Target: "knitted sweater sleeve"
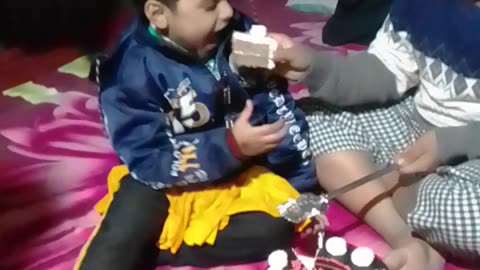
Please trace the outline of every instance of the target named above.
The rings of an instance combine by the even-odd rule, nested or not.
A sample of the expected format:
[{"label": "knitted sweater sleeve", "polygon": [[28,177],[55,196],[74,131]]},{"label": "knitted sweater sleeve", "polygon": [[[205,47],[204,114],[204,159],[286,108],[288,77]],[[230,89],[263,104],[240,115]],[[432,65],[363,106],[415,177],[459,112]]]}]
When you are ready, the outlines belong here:
[{"label": "knitted sweater sleeve", "polygon": [[312,54],[313,62],[309,73],[304,82],[307,86],[312,97],[317,98],[336,105],[360,105],[368,103],[383,103],[400,98],[406,91],[419,84],[418,67],[415,58],[413,47],[409,41],[406,33],[395,31],[388,16],[385,22],[367,51],[346,56],[340,55],[335,55],[325,52],[317,52]]}]

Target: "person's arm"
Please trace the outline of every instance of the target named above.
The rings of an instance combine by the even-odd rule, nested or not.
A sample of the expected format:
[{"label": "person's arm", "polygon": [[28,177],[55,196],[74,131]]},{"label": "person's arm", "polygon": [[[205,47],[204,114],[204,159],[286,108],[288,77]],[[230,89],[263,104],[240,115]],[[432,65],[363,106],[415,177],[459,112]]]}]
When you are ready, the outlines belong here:
[{"label": "person's arm", "polygon": [[465,126],[437,128],[435,132],[437,142],[438,156],[440,161],[444,164],[448,164],[449,162],[458,158],[466,158],[471,159],[480,158],[480,122],[472,122]]},{"label": "person's arm", "polygon": [[264,165],[270,169],[275,173],[285,178],[291,183],[293,187],[300,191],[310,188],[316,184],[316,178],[315,167],[311,159],[311,154],[308,147],[308,125],[303,112],[295,104],[295,102],[288,92],[288,83],[284,80],[276,80],[276,87],[270,87],[266,92],[263,88],[252,97],[256,107],[257,106],[266,112],[266,122],[273,123],[281,119],[285,121],[288,131],[286,136],[278,146],[266,155]]},{"label": "person's arm", "polygon": [[312,53],[313,58],[309,73],[304,81],[313,97],[318,98],[330,103],[338,105],[356,105],[368,103],[381,103],[400,98],[406,91],[419,84],[418,67],[414,55],[414,50],[405,33],[395,31],[388,17],[367,51],[356,54],[344,56],[323,52]]},{"label": "person's arm", "polygon": [[128,168],[132,176],[136,179],[147,184],[156,189],[160,189],[175,186],[180,186],[197,183],[222,180],[242,167],[242,162],[237,158],[238,154],[233,136],[226,128],[218,128],[196,133],[176,135],[172,134],[168,116],[162,111],[161,106],[154,98],[149,98],[127,85],[116,86],[105,88],[100,95],[100,103],[106,129],[114,149],[122,161]]}]

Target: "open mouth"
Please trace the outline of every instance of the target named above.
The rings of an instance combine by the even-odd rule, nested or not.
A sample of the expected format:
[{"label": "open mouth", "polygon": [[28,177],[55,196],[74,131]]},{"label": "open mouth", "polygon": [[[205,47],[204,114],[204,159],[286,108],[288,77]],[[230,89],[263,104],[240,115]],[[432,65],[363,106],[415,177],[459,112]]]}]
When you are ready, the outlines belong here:
[{"label": "open mouth", "polygon": [[218,41],[221,40],[222,34],[221,36],[221,31],[213,34],[207,39],[205,47],[208,50],[214,49],[218,44]]},{"label": "open mouth", "polygon": [[204,48],[205,51],[210,51],[214,49],[219,45],[219,41],[225,40],[228,36],[230,34],[230,30],[228,26],[226,26],[210,35],[206,40]]}]

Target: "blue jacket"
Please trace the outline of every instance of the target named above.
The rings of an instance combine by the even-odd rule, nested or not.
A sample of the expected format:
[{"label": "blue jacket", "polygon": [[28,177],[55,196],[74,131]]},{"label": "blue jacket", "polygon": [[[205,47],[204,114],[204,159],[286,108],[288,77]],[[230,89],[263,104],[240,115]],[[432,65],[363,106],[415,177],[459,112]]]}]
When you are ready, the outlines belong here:
[{"label": "blue jacket", "polygon": [[[135,20],[123,34],[114,53],[99,65],[100,105],[106,130],[115,151],[135,179],[157,189],[230,179],[252,164],[262,165],[290,181],[292,185],[300,191],[313,187],[316,182],[314,167],[307,147],[308,129],[303,112],[298,109],[287,91],[287,82],[260,72],[251,70],[241,77],[229,66],[230,38],[233,30],[247,31],[252,23],[237,12],[223,33],[223,40],[208,61],[196,60],[167,40],[154,36],[140,20]],[[274,122],[283,117],[289,125],[288,135],[279,146],[267,155],[247,160],[240,160],[227,123],[234,120],[249,98],[254,102],[254,113],[250,122],[255,125]]]}]

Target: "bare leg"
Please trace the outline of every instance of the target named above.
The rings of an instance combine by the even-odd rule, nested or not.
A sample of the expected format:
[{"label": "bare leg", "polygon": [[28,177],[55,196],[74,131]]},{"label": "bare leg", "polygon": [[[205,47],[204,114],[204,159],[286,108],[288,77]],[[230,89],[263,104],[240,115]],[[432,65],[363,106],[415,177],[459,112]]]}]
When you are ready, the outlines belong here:
[{"label": "bare leg", "polygon": [[414,209],[417,199],[417,195],[419,184],[420,178],[412,177],[405,177],[397,178],[389,177],[391,178],[384,179],[386,184],[392,195],[392,199],[395,206],[402,219],[406,221],[408,213]]},{"label": "bare leg", "polygon": [[[391,197],[392,192],[399,194],[397,201],[404,217],[414,204],[402,205],[406,198],[411,198],[414,203],[416,192],[416,182],[412,181],[406,187],[399,185],[399,175],[394,172],[377,181],[371,182],[340,197],[339,201],[351,211],[362,219],[384,238],[393,250],[387,257],[385,263],[393,270],[429,269],[440,270],[444,266],[444,260],[436,251],[423,241],[413,237],[410,229],[398,211]],[[317,158],[316,163],[318,178],[322,186],[328,191],[338,188],[374,171],[373,164],[365,153],[352,151],[346,151],[325,155]]]},{"label": "bare leg", "polygon": [[[400,245],[404,239],[410,235],[410,229],[404,220],[398,213],[390,196],[389,190],[399,177],[395,172],[383,178],[392,178],[381,181],[373,181],[338,198],[340,202],[355,214],[361,218],[382,236],[394,248]],[[351,182],[374,171],[374,165],[368,158],[365,153],[353,151],[346,152],[338,152],[318,157],[316,161],[317,172],[320,183],[327,191],[331,191]],[[385,184],[385,182],[392,183],[391,186]]]}]

